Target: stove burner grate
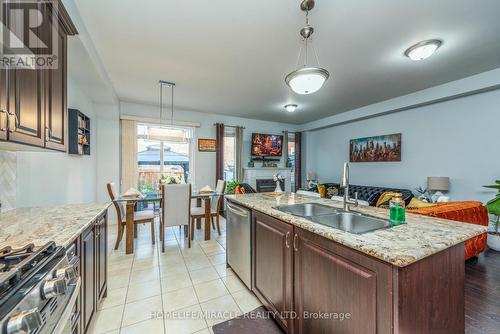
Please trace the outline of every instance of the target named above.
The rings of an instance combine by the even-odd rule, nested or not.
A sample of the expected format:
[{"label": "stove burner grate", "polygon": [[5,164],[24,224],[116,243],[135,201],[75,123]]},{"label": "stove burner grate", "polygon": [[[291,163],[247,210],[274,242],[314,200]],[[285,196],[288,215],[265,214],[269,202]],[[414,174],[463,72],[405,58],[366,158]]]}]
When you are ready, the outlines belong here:
[{"label": "stove burner grate", "polygon": [[10,247],[6,247],[0,250],[0,301],[4,298],[6,294],[22,282],[32,276],[33,273],[37,271],[37,267],[44,262],[50,259],[52,255],[56,252],[57,248],[54,242],[50,242],[41,247],[37,248],[32,244],[30,244],[18,249],[13,249]]},{"label": "stove burner grate", "polygon": [[34,253],[35,247],[32,243],[18,249],[13,249],[9,246],[4,248],[0,250],[0,272],[6,272],[10,270],[14,265],[21,262],[26,258],[30,256]]}]

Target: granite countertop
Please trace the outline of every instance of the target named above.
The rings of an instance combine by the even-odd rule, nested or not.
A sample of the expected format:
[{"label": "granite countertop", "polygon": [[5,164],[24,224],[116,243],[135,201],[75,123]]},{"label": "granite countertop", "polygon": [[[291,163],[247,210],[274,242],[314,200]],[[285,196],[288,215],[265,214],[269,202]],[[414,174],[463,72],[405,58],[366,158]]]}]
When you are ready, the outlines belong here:
[{"label": "granite countertop", "polygon": [[22,247],[29,243],[33,243],[37,246],[41,246],[50,241],[54,241],[58,245],[66,247],[80,234],[100,215],[109,207],[110,203],[93,203],[89,204],[76,204],[48,207],[43,207],[21,208],[10,210],[4,213],[0,214],[0,249],[7,246],[14,248]]},{"label": "granite countertop", "polygon": [[[412,214],[406,214],[406,224],[363,234],[353,234],[315,223],[309,220],[279,211],[273,208],[279,205],[287,205],[305,203],[318,203],[342,209],[342,202],[288,193],[258,193],[256,194],[234,195],[227,195],[226,198],[231,201],[256,210],[297,226],[384,261],[399,267],[404,267],[433,254],[437,253],[487,231],[487,227],[483,226]],[[361,205],[351,209],[353,211],[387,219],[389,214],[388,210]]]}]

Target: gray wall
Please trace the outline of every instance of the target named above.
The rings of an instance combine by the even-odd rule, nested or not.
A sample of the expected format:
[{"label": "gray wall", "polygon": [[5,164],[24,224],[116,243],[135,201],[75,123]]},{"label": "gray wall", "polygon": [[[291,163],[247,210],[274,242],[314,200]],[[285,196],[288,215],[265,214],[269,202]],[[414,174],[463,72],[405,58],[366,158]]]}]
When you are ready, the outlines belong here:
[{"label": "gray wall", "polygon": [[498,127],[500,123],[500,90],[496,90],[414,109],[308,132],[305,134],[306,158],[306,171],[315,171],[322,182],[339,182],[343,163],[349,159],[349,139],[402,132],[402,162],[351,163],[351,183],[355,184],[400,187],[412,189],[418,186],[425,186],[427,176],[450,176],[450,200],[475,200],[486,201],[494,196],[493,192],[484,190],[481,186],[500,178],[500,156]]}]

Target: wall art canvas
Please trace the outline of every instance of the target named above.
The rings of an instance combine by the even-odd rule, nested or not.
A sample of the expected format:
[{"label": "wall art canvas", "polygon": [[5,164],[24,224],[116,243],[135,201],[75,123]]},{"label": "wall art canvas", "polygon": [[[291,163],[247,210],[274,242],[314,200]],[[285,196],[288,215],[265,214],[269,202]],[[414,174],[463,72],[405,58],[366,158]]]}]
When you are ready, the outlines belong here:
[{"label": "wall art canvas", "polygon": [[216,152],[216,140],[214,139],[198,139],[198,151],[201,152]]},{"label": "wall art canvas", "polygon": [[354,139],[350,140],[350,162],[378,162],[397,161],[401,161],[401,133],[385,135]]}]

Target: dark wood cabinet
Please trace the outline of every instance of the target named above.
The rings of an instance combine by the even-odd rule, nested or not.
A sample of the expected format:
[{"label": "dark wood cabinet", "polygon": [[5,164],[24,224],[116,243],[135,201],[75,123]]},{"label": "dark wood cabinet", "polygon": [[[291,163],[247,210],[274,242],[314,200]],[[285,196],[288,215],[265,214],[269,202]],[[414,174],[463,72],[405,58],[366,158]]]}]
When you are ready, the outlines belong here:
[{"label": "dark wood cabinet", "polygon": [[[39,1],[38,6],[42,15],[37,17],[40,21],[36,28],[30,28],[38,36],[48,36],[57,27],[56,41],[52,44],[57,46],[58,67],[51,69],[24,67],[10,68],[6,70],[1,70],[0,115],[0,140],[57,150],[66,151],[67,87],[67,36],[78,34],[61,2],[57,1],[57,7],[51,3]],[[8,25],[19,25],[22,23],[9,21]],[[14,7],[19,2],[13,1],[8,4]],[[35,38],[36,43],[42,43],[41,39]],[[52,23],[53,18],[58,21]]]},{"label": "dark wood cabinet", "polygon": [[[49,70],[46,71],[46,88],[47,86],[45,116],[46,122],[45,126],[46,136],[46,147],[62,151],[66,150],[66,140],[67,96],[67,59],[64,57],[59,60],[59,65],[57,69]],[[58,54],[67,54],[67,36],[63,31],[59,30],[57,36]]]},{"label": "dark wood cabinet", "polygon": [[96,263],[96,255],[95,250],[96,246],[95,241],[95,229],[93,225],[87,232],[82,235],[82,271],[81,275],[82,283],[82,317],[84,330],[87,329],[96,310],[96,287],[95,283]]},{"label": "dark wood cabinet", "polygon": [[97,280],[97,294],[98,302],[106,296],[107,290],[107,216],[105,216],[100,218],[95,228],[96,230],[96,239],[97,241],[96,246],[97,250],[96,254],[97,262],[96,269],[97,267],[97,272],[96,276]]},{"label": "dark wood cabinet", "polygon": [[295,227],[296,242],[294,258],[294,279],[295,289],[294,294],[295,310],[298,316],[294,325],[295,333],[303,334],[314,333],[392,333],[392,288],[391,284],[392,274],[392,266],[373,259],[315,234]]},{"label": "dark wood cabinet", "polygon": [[68,109],[68,153],[78,155],[91,155],[91,123],[91,119],[77,109]]},{"label": "dark wood cabinet", "polygon": [[[45,141],[44,135],[45,131],[44,125],[45,121],[44,76],[44,71],[37,68],[26,67],[10,68],[8,75],[9,97],[8,111],[9,113],[9,132],[8,139],[13,142],[27,144],[40,147],[44,147]],[[37,21],[36,28],[32,28],[35,36],[44,35],[48,33],[44,28],[41,21],[46,19],[47,15],[44,5],[39,4],[37,8],[44,13],[43,18],[36,16]],[[15,22],[14,20],[24,19],[21,15],[12,15],[8,25],[13,26],[21,26],[22,22]],[[41,41],[38,37],[31,42],[36,49],[34,50],[39,50]],[[11,5],[16,6],[17,0]]]},{"label": "dark wood cabinet", "polygon": [[29,69],[11,69],[9,73],[10,100],[9,107],[9,141],[18,143],[27,144],[40,147],[44,147],[45,142],[44,133],[45,116],[44,117],[43,76],[41,71]]},{"label": "dark wood cabinet", "polygon": [[107,224],[107,214],[102,214],[81,236],[81,253],[80,251],[81,270],[80,274],[82,281],[80,298],[81,312],[80,318],[81,320],[81,326],[84,334],[90,327],[94,315],[97,310],[100,303],[107,294],[107,233],[108,229]]},{"label": "dark wood cabinet", "polygon": [[293,249],[292,244],[294,226],[255,211],[253,217],[254,238],[253,242],[254,246],[253,259],[253,285],[252,289],[266,307],[277,315],[276,318],[282,327],[289,333],[293,333],[292,326],[291,312],[293,309]]},{"label": "dark wood cabinet", "polygon": [[[405,267],[397,267],[318,235],[253,210],[253,269],[254,281],[252,290],[268,310],[277,314],[277,321],[287,333],[301,334],[318,333],[444,333],[448,334],[464,333],[464,279],[463,242]],[[291,313],[293,320],[285,317]]]}]

